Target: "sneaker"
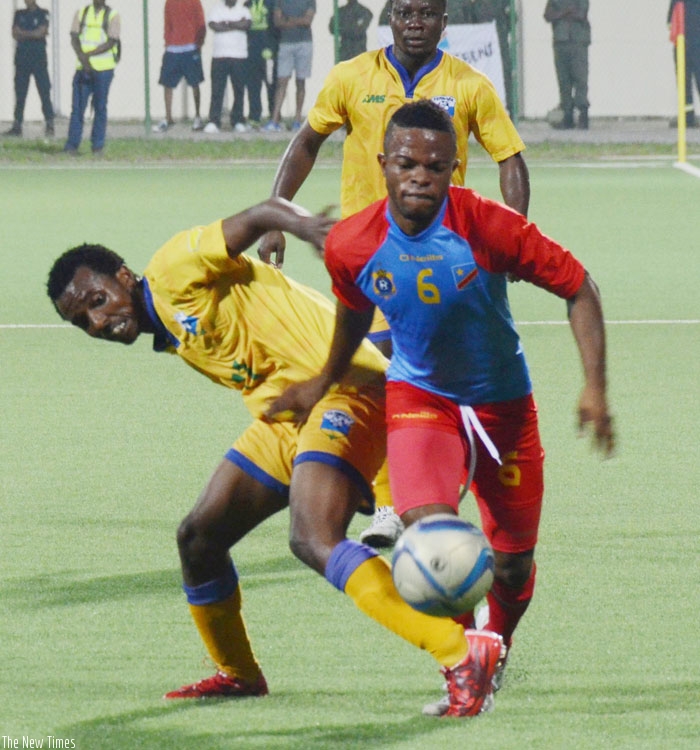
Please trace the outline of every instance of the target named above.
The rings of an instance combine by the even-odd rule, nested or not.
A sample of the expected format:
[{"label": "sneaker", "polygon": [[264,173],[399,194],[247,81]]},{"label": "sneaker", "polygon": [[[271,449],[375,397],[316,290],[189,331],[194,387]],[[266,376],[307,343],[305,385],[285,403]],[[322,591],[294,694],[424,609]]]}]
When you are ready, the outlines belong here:
[{"label": "sneaker", "polygon": [[255,682],[245,682],[238,678],[231,677],[219,671],[212,677],[203,679],[195,683],[181,687],[164,695],[165,699],[217,698],[232,698],[254,696],[264,696],[268,694],[268,688],[264,677],[261,673]]},{"label": "sneaker", "polygon": [[171,123],[164,119],[152,127],[152,131],[155,133],[164,133],[175,123]]},{"label": "sneaker", "polygon": [[11,128],[3,133],[4,136],[18,136],[16,137],[22,136],[22,130],[21,126],[16,123],[14,123]]},{"label": "sneaker", "polygon": [[219,127],[213,122],[208,122],[203,129],[204,134],[218,134],[220,131]]},{"label": "sneaker", "polygon": [[359,541],[374,548],[380,548],[393,547],[396,542],[403,532],[405,527],[401,520],[394,510],[391,506],[380,506],[375,511],[371,525],[360,534]]},{"label": "sneaker", "polygon": [[300,130],[301,126],[301,122],[299,121],[294,121],[291,126],[291,131],[296,131]]},{"label": "sneaker", "polygon": [[193,119],[192,130],[195,131],[199,131],[203,130],[204,126],[204,124],[202,120],[199,116],[195,116],[194,121]]},{"label": "sneaker", "polygon": [[503,642],[501,636],[489,631],[466,630],[465,635],[469,645],[469,652],[463,661],[452,669],[442,668],[447,684],[447,694],[449,705],[446,711],[440,715],[458,717],[475,716],[482,712],[487,697],[492,691],[492,680],[503,651]]},{"label": "sneaker", "polygon": [[261,129],[266,132],[282,132],[283,130],[282,125],[273,121],[270,121]]},{"label": "sneaker", "polygon": [[249,128],[247,124],[240,122],[239,122],[235,124],[233,129],[237,133],[245,133],[249,131]]},{"label": "sneaker", "polygon": [[[509,648],[504,645],[492,681],[493,694],[497,692],[502,688],[506,669],[509,652]],[[475,626],[477,630],[485,630],[489,624],[490,614],[488,603],[479,609],[476,613],[475,622]]]},{"label": "sneaker", "polygon": [[54,137],[55,135],[55,129],[54,122],[49,120],[46,124],[45,129],[45,136],[48,137]]}]

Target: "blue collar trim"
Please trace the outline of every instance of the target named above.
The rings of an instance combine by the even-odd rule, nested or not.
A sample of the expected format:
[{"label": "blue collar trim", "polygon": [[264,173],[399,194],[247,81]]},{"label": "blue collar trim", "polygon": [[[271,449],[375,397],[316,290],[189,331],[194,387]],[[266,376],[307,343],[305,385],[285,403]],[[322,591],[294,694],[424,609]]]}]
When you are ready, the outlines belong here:
[{"label": "blue collar trim", "polygon": [[406,98],[413,98],[415,89],[420,82],[422,78],[436,68],[441,62],[443,55],[443,50],[437,49],[435,57],[429,62],[418,70],[412,80],[408,72],[397,59],[393,52],[393,45],[389,45],[385,50],[386,57],[391,64],[398,72],[404,87]]},{"label": "blue collar trim", "polygon": [[153,324],[155,329],[153,344],[153,351],[160,352],[167,350],[169,346],[179,347],[180,343],[177,338],[168,331],[156,313],[150,288],[146,279],[144,277],[141,282],[144,293],[144,299],[147,313]]}]

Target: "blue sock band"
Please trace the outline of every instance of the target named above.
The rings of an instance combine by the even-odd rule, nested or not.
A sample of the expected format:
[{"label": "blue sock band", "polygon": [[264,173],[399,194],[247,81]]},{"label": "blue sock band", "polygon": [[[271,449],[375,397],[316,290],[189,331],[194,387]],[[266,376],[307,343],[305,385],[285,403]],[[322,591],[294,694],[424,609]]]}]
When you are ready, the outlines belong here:
[{"label": "blue sock band", "polygon": [[196,586],[188,586],[183,583],[183,589],[186,595],[188,603],[194,605],[199,606],[217,603],[223,601],[232,595],[236,590],[238,583],[238,575],[232,561],[231,566],[229,570],[221,577]]},{"label": "blue sock band", "polygon": [[356,569],[367,560],[379,555],[374,549],[353,540],[345,539],[334,548],[329,558],[325,571],[325,576],[328,581],[341,592],[345,592],[345,587],[349,578]]}]

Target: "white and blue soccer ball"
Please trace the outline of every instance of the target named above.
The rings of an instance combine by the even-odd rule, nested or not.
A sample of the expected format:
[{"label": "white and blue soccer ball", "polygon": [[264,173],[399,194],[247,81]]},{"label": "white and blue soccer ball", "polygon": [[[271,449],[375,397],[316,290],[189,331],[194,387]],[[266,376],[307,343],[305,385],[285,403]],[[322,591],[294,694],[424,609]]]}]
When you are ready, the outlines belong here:
[{"label": "white and blue soccer ball", "polygon": [[395,586],[402,598],[416,610],[434,616],[457,616],[474,609],[475,605],[488,593],[493,582],[494,572],[494,557],[492,548],[481,530],[470,523],[451,514],[435,514],[421,519],[406,529],[395,546],[392,559],[392,573]]}]

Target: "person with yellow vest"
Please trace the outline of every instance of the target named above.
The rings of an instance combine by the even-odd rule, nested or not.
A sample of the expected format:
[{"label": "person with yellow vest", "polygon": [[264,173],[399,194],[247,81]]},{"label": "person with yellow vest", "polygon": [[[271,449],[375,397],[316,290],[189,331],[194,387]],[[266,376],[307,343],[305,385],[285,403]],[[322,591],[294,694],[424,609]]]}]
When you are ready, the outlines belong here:
[{"label": "person with yellow vest", "polygon": [[71,29],[71,44],[77,56],[77,67],[73,80],[72,109],[67,140],[63,150],[68,153],[77,154],[82,138],[85,111],[91,96],[94,109],[94,117],[91,135],[92,153],[97,154],[102,152],[105,142],[107,123],[107,104],[109,90],[119,56],[120,42],[120,18],[117,12],[106,5],[105,0],[94,0],[89,4],[76,12]]}]

